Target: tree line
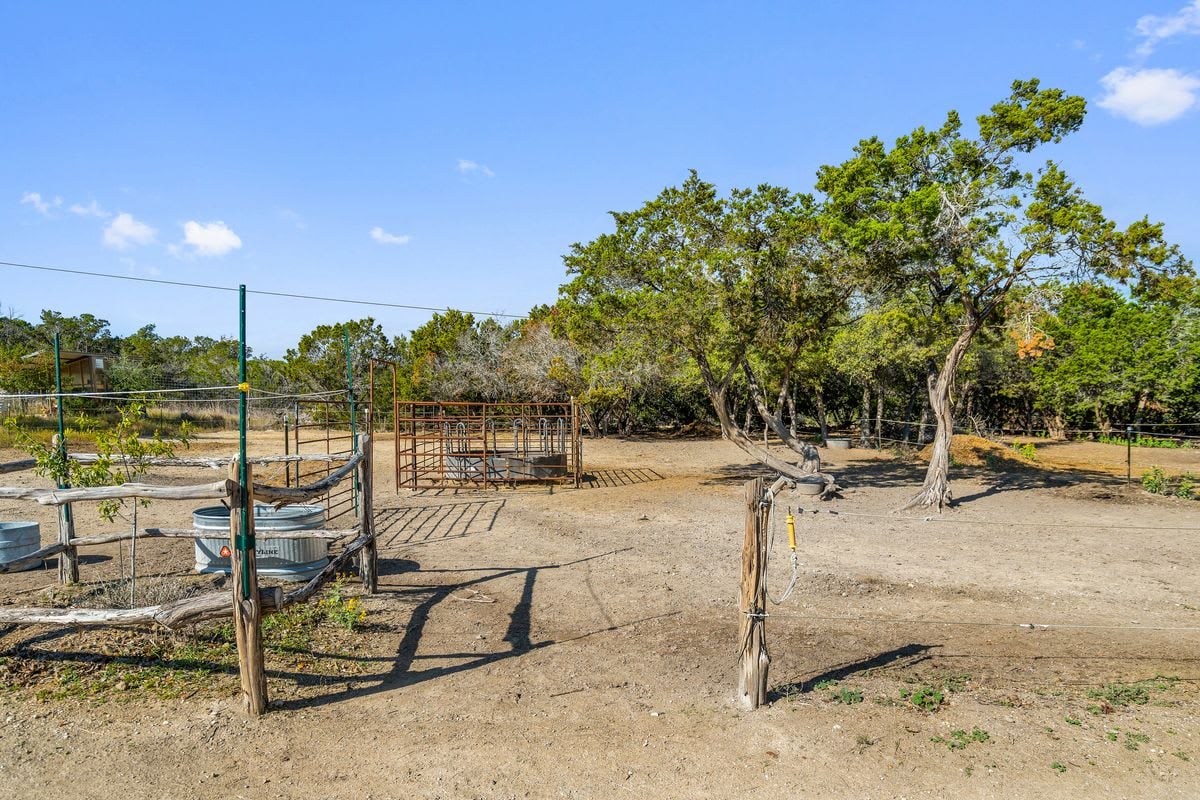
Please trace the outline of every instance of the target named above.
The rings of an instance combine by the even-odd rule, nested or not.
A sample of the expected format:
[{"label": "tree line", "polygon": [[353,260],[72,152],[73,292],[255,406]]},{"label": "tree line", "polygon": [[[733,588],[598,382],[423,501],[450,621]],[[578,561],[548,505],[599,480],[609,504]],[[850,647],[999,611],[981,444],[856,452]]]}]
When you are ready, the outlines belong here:
[{"label": "tree line", "polygon": [[[919,127],[889,143],[875,136],[859,141],[845,162],[820,168],[808,193],[768,184],[723,193],[696,173],[633,210],[612,213],[612,230],[569,248],[558,301],[507,324],[448,309],[407,334],[389,334],[372,317],[316,327],[279,358],[252,357],[251,384],[280,392],[325,390],[346,385],[346,335],[351,341],[351,370],[361,388],[370,358],[396,363],[398,395],[404,399],[535,400],[578,398],[593,434],[714,422],[728,440],[785,474],[802,477],[822,470],[814,439],[851,429],[866,442],[903,441],[934,444],[929,473],[913,504],[940,506],[949,501],[949,441],[955,428],[1062,436],[1072,428],[1105,431],[1132,423],[1182,423],[1200,420],[1200,297],[1191,264],[1147,217],[1120,228],[1072,182],[1060,165],[1036,154],[1081,128],[1085,100],[1021,80],[969,129],[953,111],[935,128]],[[45,380],[44,365],[23,357],[59,331],[65,348],[118,354],[109,372],[114,388],[234,383],[237,342],[205,337],[160,337],[152,325],[118,338],[103,319],[44,311],[36,324],[9,317],[0,322],[0,389],[19,392]],[[786,459],[758,444],[765,429],[795,452]]]}]

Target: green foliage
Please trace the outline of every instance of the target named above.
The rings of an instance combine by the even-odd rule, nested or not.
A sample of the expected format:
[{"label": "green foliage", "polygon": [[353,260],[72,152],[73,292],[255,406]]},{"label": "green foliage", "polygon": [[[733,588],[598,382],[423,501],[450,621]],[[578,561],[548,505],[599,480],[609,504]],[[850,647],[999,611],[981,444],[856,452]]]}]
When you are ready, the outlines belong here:
[{"label": "green foliage", "polygon": [[1159,466],[1152,466],[1151,469],[1143,473],[1141,481],[1143,488],[1154,494],[1163,494],[1167,486],[1167,480],[1165,472]]},{"label": "green foliage", "polygon": [[351,369],[355,385],[361,389],[367,385],[370,359],[394,359],[397,354],[397,343],[389,339],[379,324],[371,316],[363,319],[318,326],[300,338],[296,348],[287,350],[281,369],[294,385],[310,390],[327,390],[345,388],[347,383],[347,360],[346,337],[349,336]]},{"label": "green foliage", "polygon": [[1013,442],[1010,447],[1013,451],[1026,460],[1036,462],[1038,459],[1036,448],[1033,443],[1025,443]]},{"label": "green foliage", "polygon": [[1153,691],[1166,691],[1179,679],[1166,676],[1157,676],[1156,678],[1132,683],[1113,683],[1097,689],[1089,690],[1087,694],[1089,698],[1101,700],[1115,708],[1123,707],[1131,705],[1146,705],[1151,701]]},{"label": "green foliage", "polygon": [[[1150,448],[1176,449],[1186,446],[1179,441],[1175,439],[1139,435],[1133,437],[1132,446]],[[1102,434],[1095,440],[1101,443],[1125,446],[1129,446],[1129,438]]]},{"label": "green foliage", "polygon": [[987,731],[974,727],[970,733],[960,729],[951,731],[948,737],[931,737],[931,742],[944,744],[951,750],[962,750],[972,743],[985,743],[991,739]]},{"label": "green foliage", "polygon": [[1184,473],[1180,478],[1173,492],[1174,496],[1184,499],[1192,499],[1195,495],[1196,477],[1189,473]]},{"label": "green foliage", "polygon": [[1067,766],[1058,761],[1051,762],[1050,768],[1060,774],[1064,774],[1067,770]]},{"label": "green foliage", "polygon": [[[1043,87],[1034,79],[1014,82],[1009,96],[978,118],[978,137],[965,134],[958,112],[950,112],[939,129],[919,128],[896,139],[890,148],[879,137],[861,140],[848,161],[819,169],[817,188],[826,195],[829,227],[850,253],[858,254],[872,289],[887,296],[919,291],[931,322],[955,321],[958,333],[954,346],[945,348],[936,381],[930,383],[930,403],[946,406],[964,354],[989,319],[1000,312],[1016,286],[1041,284],[1061,277],[1090,276],[1135,284],[1140,297],[1155,298],[1166,295],[1192,268],[1176,247],[1164,243],[1161,226],[1142,219],[1121,230],[1087,199],[1054,161],[1035,166],[1023,158],[1039,147],[1059,141],[1083,125],[1085,100]],[[930,464],[926,489],[941,493],[921,500],[940,503],[946,491],[936,484],[946,464]]]},{"label": "green foliage", "polygon": [[753,189],[734,189],[726,199],[693,171],[681,186],[668,188],[635,211],[613,213],[614,230],[586,244],[574,244],[564,260],[572,280],[561,288],[557,327],[582,353],[598,355],[611,366],[605,372],[637,376],[639,364],[667,370],[694,366],[723,428],[734,427],[730,393],[742,373],[757,372],[761,381],[772,380],[768,396],[800,369],[801,353],[845,309],[854,284],[845,280],[844,267],[851,259],[835,259],[821,234],[820,216],[812,199],[766,183]]},{"label": "green foliage", "polygon": [[917,708],[926,711],[936,711],[945,701],[944,692],[940,688],[928,685],[924,685],[913,688],[905,688],[900,690],[900,698],[906,701]]},{"label": "green foliage", "polygon": [[1142,474],[1141,483],[1146,490],[1154,494],[1175,496],[1184,499],[1194,499],[1197,477],[1191,473],[1187,472],[1182,473],[1177,479],[1172,480],[1161,467],[1153,466]]},{"label": "green foliage", "polygon": [[[148,410],[145,403],[135,400],[119,408],[116,424],[105,426],[95,419],[82,414],[73,421],[74,430],[68,430],[61,448],[32,435],[21,428],[15,418],[6,419],[5,424],[19,446],[36,460],[35,473],[52,478],[59,486],[92,487],[132,482],[150,469],[141,459],[148,457],[173,457],[177,445],[187,446],[191,433],[190,424],[183,422],[177,436],[165,437],[157,429],[150,438],[140,436],[142,420]],[[70,457],[68,447],[75,431],[86,433],[95,443],[97,459],[90,463],[81,463]],[[104,500],[99,505],[99,513],[105,520],[112,522],[126,505],[126,500]],[[140,505],[149,506],[149,500],[139,500]]]},{"label": "green foliage", "polygon": [[1151,738],[1145,734],[1133,732],[1125,732],[1125,738],[1124,747],[1129,750],[1133,751],[1137,751],[1142,744],[1148,744]]},{"label": "green foliage", "polygon": [[861,690],[842,688],[838,688],[831,693],[830,698],[836,702],[847,705],[851,705],[863,702],[863,694]]},{"label": "green foliage", "polygon": [[330,586],[326,591],[325,596],[317,604],[320,611],[328,621],[348,631],[353,631],[366,620],[366,612],[359,597],[345,597],[345,587],[343,579],[339,577]]}]

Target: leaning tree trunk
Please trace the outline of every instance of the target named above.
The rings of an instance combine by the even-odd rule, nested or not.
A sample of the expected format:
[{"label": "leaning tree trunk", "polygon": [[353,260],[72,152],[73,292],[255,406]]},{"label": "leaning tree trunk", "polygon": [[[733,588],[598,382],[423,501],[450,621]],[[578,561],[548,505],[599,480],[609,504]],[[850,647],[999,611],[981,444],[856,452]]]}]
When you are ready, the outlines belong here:
[{"label": "leaning tree trunk", "polygon": [[953,430],[953,414],[951,391],[957,370],[978,328],[978,322],[973,322],[959,335],[938,371],[930,370],[928,380],[930,406],[937,422],[930,461],[922,489],[905,507],[933,506],[940,512],[952,499],[948,473],[951,441]]},{"label": "leaning tree trunk", "polygon": [[859,436],[862,448],[869,448],[871,435],[870,412],[870,392],[869,385],[864,385],[863,389],[861,415]]},{"label": "leaning tree trunk", "polygon": [[813,461],[806,460],[802,465],[787,461],[774,455],[754,441],[737,424],[734,410],[731,406],[729,392],[734,372],[740,363],[740,359],[726,373],[722,381],[716,378],[707,359],[701,354],[694,353],[711,403],[716,414],[724,437],[757,460],[784,476],[796,479],[804,479],[818,476],[824,479],[826,493],[835,491],[837,487],[832,477],[820,472],[819,456]]},{"label": "leaning tree trunk", "polygon": [[789,381],[785,379],[779,398],[776,412],[772,413],[767,405],[764,392],[749,364],[743,364],[743,369],[746,376],[751,398],[766,426],[780,438],[789,448],[803,457],[801,468],[810,473],[820,472],[820,455],[815,447],[797,438],[794,434],[783,422],[782,414],[789,388]]},{"label": "leaning tree trunk", "polygon": [[823,446],[828,447],[828,417],[824,401],[823,388],[819,383],[814,390],[814,399],[820,432],[821,442]]},{"label": "leaning tree trunk", "polygon": [[793,392],[789,391],[786,396],[789,419],[789,433],[794,438],[796,437],[797,427],[797,406],[795,400],[795,396]]}]

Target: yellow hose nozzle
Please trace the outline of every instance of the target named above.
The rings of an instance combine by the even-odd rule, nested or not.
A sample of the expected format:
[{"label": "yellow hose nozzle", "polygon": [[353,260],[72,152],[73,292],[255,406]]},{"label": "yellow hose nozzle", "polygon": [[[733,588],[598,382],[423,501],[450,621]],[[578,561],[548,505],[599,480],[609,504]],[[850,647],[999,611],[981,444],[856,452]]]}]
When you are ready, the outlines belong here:
[{"label": "yellow hose nozzle", "polygon": [[790,508],[789,508],[787,516],[787,527],[789,546],[792,551],[796,550],[795,524],[793,515]]}]

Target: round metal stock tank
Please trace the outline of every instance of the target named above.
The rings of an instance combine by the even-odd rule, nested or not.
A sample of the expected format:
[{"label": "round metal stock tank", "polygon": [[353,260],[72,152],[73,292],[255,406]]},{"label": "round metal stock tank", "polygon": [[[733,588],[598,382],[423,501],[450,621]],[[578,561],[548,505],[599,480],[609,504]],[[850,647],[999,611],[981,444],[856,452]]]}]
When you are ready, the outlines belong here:
[{"label": "round metal stock tank", "polygon": [[[258,575],[288,581],[307,581],[321,571],[328,563],[328,540],[319,538],[265,539],[260,536],[256,539],[255,550]],[[195,569],[202,573],[229,573],[231,569],[231,557],[221,555],[221,549],[229,547],[230,510],[221,505],[196,509],[193,513],[194,527],[201,531],[213,531],[213,537],[195,539]],[[260,534],[266,531],[296,531],[318,529],[324,525],[325,507],[317,505],[294,505],[277,509],[268,505],[255,505],[254,510],[255,530]]]},{"label": "round metal stock tank", "polygon": [[[24,521],[6,521],[0,523],[0,564],[11,562],[37,551],[40,547],[40,528],[38,522]],[[43,564],[39,560],[22,567],[18,571],[36,568]]]},{"label": "round metal stock tank", "polygon": [[824,489],[824,480],[818,476],[795,479],[795,492],[800,495],[808,495],[813,496],[820,495]]},{"label": "round metal stock tank", "polygon": [[827,439],[827,445],[828,449],[850,449],[851,445],[851,441],[850,438],[840,437],[832,437]]}]

